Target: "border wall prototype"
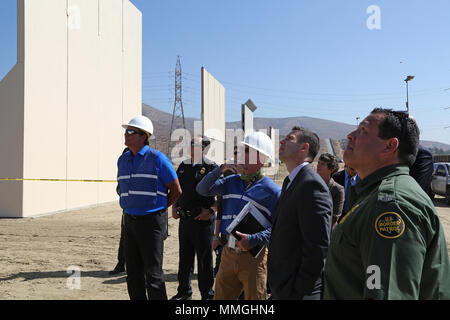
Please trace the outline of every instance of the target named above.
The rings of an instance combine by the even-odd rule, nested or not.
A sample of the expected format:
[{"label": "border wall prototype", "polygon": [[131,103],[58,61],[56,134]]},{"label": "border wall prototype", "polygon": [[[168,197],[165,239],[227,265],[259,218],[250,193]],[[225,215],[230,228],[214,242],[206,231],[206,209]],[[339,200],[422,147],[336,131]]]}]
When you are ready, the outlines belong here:
[{"label": "border wall prototype", "polygon": [[142,92],[142,13],[128,0],[18,0],[18,62],[0,83],[0,171],[0,213],[0,217],[28,217],[63,211],[110,202],[118,199],[115,192],[116,182],[83,182],[79,180],[116,180],[117,160],[124,148],[123,130],[120,124],[127,123],[134,115],[141,114]]},{"label": "border wall prototype", "polygon": [[225,87],[219,82],[203,67],[201,68],[202,90],[201,96],[202,106],[202,117],[203,135],[209,137],[211,141],[211,145],[206,156],[208,158],[220,165],[224,163],[225,159],[225,139],[226,135],[225,126]]}]

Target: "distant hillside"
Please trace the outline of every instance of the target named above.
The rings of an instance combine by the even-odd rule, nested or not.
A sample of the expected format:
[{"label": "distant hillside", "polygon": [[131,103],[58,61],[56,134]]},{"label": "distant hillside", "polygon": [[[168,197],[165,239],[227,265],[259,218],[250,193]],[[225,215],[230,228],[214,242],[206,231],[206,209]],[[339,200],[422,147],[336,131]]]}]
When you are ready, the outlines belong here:
[{"label": "distant hillside", "polygon": [[[354,130],[355,126],[338,122],[314,118],[308,117],[274,118],[262,118],[256,117],[254,120],[254,126],[256,130],[263,129],[267,129],[271,126],[279,130],[280,135],[284,136],[295,126],[300,126],[308,128],[314,131],[322,138],[330,138],[336,140],[345,139],[347,134],[353,130]],[[142,114],[148,116],[154,123],[156,136],[157,135],[163,134],[167,136],[170,128],[172,118],[171,114],[160,110],[149,105],[143,104],[142,109]],[[194,121],[201,119],[189,118],[185,118],[186,126],[188,130],[193,130]],[[241,121],[236,121],[234,122],[227,122],[226,127],[230,129],[236,129],[241,127]]]},{"label": "distant hillside", "polygon": [[[295,126],[301,126],[309,129],[318,134],[321,139],[330,138],[338,156],[342,156],[342,151],[345,147],[347,134],[354,130],[356,126],[348,124],[316,118],[306,117],[274,118],[264,118],[254,117],[254,126],[256,130],[267,129],[271,126],[279,131],[280,136],[286,135]],[[166,153],[169,139],[169,134],[172,118],[171,109],[170,113],[162,111],[149,105],[142,104],[142,114],[150,118],[155,128],[156,145],[152,145],[158,149]],[[423,140],[421,144],[430,149],[436,150],[441,149],[450,153],[450,145],[438,142]],[[201,119],[189,118],[185,118],[186,128],[193,133],[194,121]],[[235,121],[226,123],[226,129],[236,129],[241,127],[241,121]]]},{"label": "distant hillside", "polygon": [[450,145],[443,143],[432,141],[421,140],[421,144],[427,148],[432,149],[440,149],[447,153],[448,155],[450,152]]},{"label": "distant hillside", "polygon": [[[345,139],[348,133],[354,130],[356,126],[343,123],[332,121],[315,118],[307,117],[274,118],[264,118],[254,117],[254,126],[256,130],[269,128],[271,126],[276,129],[278,129],[281,136],[288,134],[294,126],[298,126],[307,128],[317,133],[320,138],[329,138],[335,140]],[[242,125],[240,121],[226,123],[228,128],[238,128]]]},{"label": "distant hillside", "polygon": [[[152,146],[161,151],[165,153],[167,152],[167,146],[169,141],[170,135],[170,130],[172,118],[172,114],[157,109],[149,105],[143,104],[142,107],[142,114],[147,117],[151,119],[154,126],[154,135],[156,139],[152,141]],[[194,121],[200,119],[189,118],[185,118],[186,128],[192,132],[193,132],[194,125]]]}]

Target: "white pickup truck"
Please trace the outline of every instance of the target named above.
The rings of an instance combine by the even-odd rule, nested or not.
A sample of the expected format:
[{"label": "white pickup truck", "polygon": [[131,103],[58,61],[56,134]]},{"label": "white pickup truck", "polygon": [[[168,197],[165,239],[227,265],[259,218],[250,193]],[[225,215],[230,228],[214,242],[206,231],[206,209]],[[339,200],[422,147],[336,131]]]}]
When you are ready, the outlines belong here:
[{"label": "white pickup truck", "polygon": [[434,164],[434,168],[432,180],[431,184],[431,188],[433,195],[435,194],[440,195],[446,197],[446,202],[450,205],[450,163],[446,162],[439,162]]}]

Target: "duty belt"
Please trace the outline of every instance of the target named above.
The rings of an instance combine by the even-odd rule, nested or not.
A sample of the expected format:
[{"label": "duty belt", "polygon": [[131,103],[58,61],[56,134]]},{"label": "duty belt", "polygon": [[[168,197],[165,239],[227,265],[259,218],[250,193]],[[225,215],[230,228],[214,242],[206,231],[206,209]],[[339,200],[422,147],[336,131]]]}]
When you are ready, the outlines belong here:
[{"label": "duty belt", "polygon": [[177,214],[182,218],[192,218],[192,219],[196,217],[200,214],[201,210],[201,209],[199,206],[198,208],[188,209],[182,208],[178,208],[177,210]]}]

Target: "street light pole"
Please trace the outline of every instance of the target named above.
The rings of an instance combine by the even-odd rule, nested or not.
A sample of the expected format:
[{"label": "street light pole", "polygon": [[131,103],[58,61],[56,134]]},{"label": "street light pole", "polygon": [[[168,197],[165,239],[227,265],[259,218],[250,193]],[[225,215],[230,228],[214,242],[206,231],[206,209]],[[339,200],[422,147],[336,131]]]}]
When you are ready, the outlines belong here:
[{"label": "street light pole", "polygon": [[408,82],[413,79],[414,79],[414,76],[410,75],[404,80],[406,82],[406,86],[407,96],[406,106],[408,114],[409,114],[409,93]]},{"label": "street light pole", "polygon": [[408,114],[409,114],[409,107],[408,100],[409,102],[408,93],[408,81],[406,81],[407,96],[406,106]]}]

